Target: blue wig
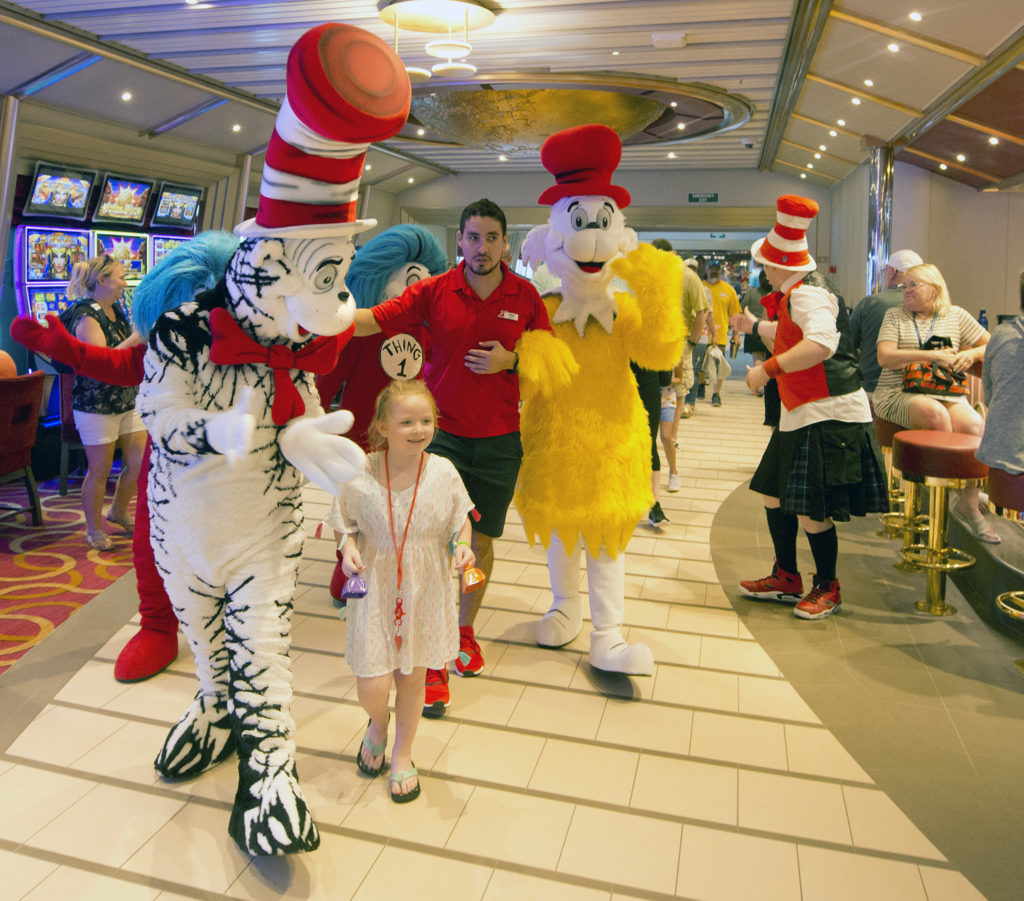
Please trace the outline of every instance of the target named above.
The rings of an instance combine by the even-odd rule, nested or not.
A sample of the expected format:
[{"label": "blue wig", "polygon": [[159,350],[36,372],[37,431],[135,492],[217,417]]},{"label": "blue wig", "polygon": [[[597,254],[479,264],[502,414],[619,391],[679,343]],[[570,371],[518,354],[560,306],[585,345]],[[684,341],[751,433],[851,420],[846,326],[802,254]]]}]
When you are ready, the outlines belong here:
[{"label": "blue wig", "polygon": [[391,227],[375,237],[358,250],[345,278],[345,284],[359,308],[371,308],[386,299],[383,295],[386,284],[394,270],[409,263],[415,262],[424,265],[433,276],[448,269],[447,258],[433,235],[421,226],[404,224]]},{"label": "blue wig", "polygon": [[176,247],[145,276],[135,290],[132,301],[132,316],[136,330],[146,339],[160,315],[176,308],[193,298],[199,291],[212,288],[224,274],[229,260],[239,245],[239,238],[225,231],[206,231]]}]

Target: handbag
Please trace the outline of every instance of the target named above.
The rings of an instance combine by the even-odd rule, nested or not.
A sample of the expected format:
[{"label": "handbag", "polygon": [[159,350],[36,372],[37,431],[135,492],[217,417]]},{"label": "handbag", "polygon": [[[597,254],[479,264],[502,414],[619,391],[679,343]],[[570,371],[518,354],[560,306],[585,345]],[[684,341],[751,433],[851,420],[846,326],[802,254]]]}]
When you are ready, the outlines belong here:
[{"label": "handbag", "polygon": [[969,390],[965,373],[953,371],[946,366],[934,361],[923,361],[909,364],[903,370],[902,390],[906,392],[955,397],[966,396]]}]

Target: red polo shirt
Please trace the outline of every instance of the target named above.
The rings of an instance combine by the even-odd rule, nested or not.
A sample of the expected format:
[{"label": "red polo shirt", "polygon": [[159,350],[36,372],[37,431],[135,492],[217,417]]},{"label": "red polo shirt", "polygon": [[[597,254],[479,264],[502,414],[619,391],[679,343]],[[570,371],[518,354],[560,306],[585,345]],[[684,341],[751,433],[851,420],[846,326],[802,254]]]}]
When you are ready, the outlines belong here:
[{"label": "red polo shirt", "polygon": [[439,410],[439,427],[452,434],[470,438],[490,437],[519,431],[519,377],[514,373],[475,374],[465,364],[467,350],[478,348],[480,341],[497,340],[511,352],[524,330],[551,329],[547,312],[535,287],[502,264],[503,280],[488,298],[482,300],[465,281],[464,260],[457,268],[413,284],[398,297],[378,304],[370,310],[384,334],[390,336],[424,324],[429,333],[430,355],[425,370],[425,380],[436,400]]}]

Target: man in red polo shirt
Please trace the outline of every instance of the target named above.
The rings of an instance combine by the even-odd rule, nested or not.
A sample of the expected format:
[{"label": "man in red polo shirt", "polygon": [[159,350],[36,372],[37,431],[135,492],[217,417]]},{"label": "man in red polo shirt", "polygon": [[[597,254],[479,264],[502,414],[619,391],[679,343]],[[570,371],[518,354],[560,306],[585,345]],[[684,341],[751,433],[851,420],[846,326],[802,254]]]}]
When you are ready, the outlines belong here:
[{"label": "man in red polo shirt", "polygon": [[[398,297],[356,313],[356,336],[385,332],[389,337],[425,324],[430,336],[430,356],[425,369],[425,380],[436,400],[439,412],[439,429],[427,451],[447,457],[455,465],[481,517],[473,525],[472,546],[478,565],[489,579],[494,562],[492,540],[501,536],[523,454],[519,432],[519,388],[515,347],[525,330],[552,330],[548,316],[537,290],[501,261],[507,245],[507,224],[502,209],[485,198],[467,206],[461,214],[456,246],[465,259],[454,269],[411,285]],[[460,652],[455,664],[456,673],[467,677],[482,672],[484,662],[472,627],[487,585],[460,598]],[[427,670],[424,716],[441,717],[450,700],[446,671]]]}]

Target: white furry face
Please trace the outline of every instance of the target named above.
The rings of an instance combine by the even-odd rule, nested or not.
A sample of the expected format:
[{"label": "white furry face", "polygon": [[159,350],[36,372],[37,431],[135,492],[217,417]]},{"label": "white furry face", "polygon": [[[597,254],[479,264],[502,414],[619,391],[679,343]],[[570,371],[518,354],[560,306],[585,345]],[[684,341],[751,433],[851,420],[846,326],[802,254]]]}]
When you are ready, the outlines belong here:
[{"label": "white furry face", "polygon": [[415,262],[409,262],[392,271],[385,286],[383,298],[388,299],[399,296],[408,286],[428,277],[430,273],[427,267],[421,263]]},{"label": "white furry face", "polygon": [[354,320],[355,304],[343,282],[355,252],[352,239],[346,236],[296,239],[288,238],[254,238],[244,240],[229,263],[226,279],[236,318],[251,323],[258,340],[267,343],[279,342],[283,338],[294,343],[305,342],[311,335],[334,335],[343,332]]}]

